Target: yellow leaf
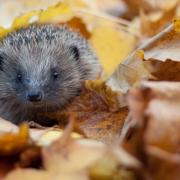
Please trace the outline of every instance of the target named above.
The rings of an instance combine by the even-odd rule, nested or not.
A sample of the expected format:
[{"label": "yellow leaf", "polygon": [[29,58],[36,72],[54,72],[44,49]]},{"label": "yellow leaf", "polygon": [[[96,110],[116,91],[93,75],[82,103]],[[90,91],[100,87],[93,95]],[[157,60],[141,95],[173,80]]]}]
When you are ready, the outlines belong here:
[{"label": "yellow leaf", "polygon": [[[58,3],[58,4],[54,6],[50,6],[47,10],[42,12],[40,15],[39,22],[41,23],[57,21],[57,20],[59,21],[63,21],[63,22],[67,21],[67,17],[69,21],[69,19],[73,16],[73,14],[69,6],[66,2],[62,3]],[[61,20],[60,18],[61,15]]]},{"label": "yellow leaf", "polygon": [[14,30],[21,28],[22,26],[25,27],[29,25],[30,23],[31,18],[36,17],[34,16],[39,16],[40,12],[41,11],[33,11],[28,13],[27,13],[23,15],[22,16],[15,19],[12,25],[11,30],[12,30],[16,29]]},{"label": "yellow leaf", "polygon": [[179,33],[180,31],[180,19],[179,18],[175,18],[177,19],[174,19],[173,23],[174,27],[174,30]]},{"label": "yellow leaf", "polygon": [[128,35],[124,32],[116,29],[115,27],[107,26],[106,27],[102,26],[101,27],[95,28],[92,33],[92,36],[90,40],[92,44],[95,49],[97,54],[104,69],[106,73],[111,74],[117,66],[129,53],[134,47],[136,41],[134,37],[135,36]]},{"label": "yellow leaf", "polygon": [[9,29],[6,29],[0,26],[0,38],[8,34],[10,31]]},{"label": "yellow leaf", "polygon": [[[57,130],[51,130],[53,131],[49,131],[43,134],[38,141],[38,145],[45,146],[49,145],[54,141],[61,137],[63,135],[63,131]],[[80,134],[76,133],[72,133],[71,136],[73,138],[78,139],[82,137]]]},{"label": "yellow leaf", "polygon": [[[13,31],[21,28],[26,27],[34,21],[41,23],[58,22],[58,23],[62,22],[66,22],[72,18],[73,17],[73,13],[71,10],[69,5],[65,2],[63,3],[58,3],[58,4],[54,6],[50,6],[47,10],[41,11],[43,10],[32,11],[16,18],[14,20],[11,27],[8,29],[4,28],[0,26],[0,38],[2,38],[8,34],[9,33]],[[36,19],[33,19],[34,18]]]}]

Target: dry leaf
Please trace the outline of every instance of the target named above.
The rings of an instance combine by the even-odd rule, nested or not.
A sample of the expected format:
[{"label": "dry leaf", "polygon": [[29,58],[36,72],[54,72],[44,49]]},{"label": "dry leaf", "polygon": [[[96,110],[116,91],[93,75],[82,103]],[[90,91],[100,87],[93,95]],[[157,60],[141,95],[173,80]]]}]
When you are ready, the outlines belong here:
[{"label": "dry leaf", "polygon": [[128,57],[123,63],[119,64],[118,68],[115,70],[108,80],[107,83],[113,90],[120,91],[124,92],[124,93],[128,91],[130,87],[136,86],[137,85],[143,80],[152,78],[151,71],[151,67],[149,63],[144,63],[142,60],[144,56],[144,52],[139,50],[137,50],[137,51]]},{"label": "dry leaf", "polygon": [[177,5],[179,1],[177,0],[171,0],[173,1],[165,0],[155,0],[151,1],[147,0],[139,0],[135,1],[127,0],[123,0],[126,4],[128,8],[127,7],[127,11],[124,15],[124,17],[130,19],[134,18],[134,17],[139,15],[140,8],[141,9],[147,13],[151,13],[159,11],[168,11]]},{"label": "dry leaf", "polygon": [[[27,125],[26,124],[22,124],[19,128],[19,133],[17,126],[14,130],[14,126],[11,123],[1,120],[1,123],[7,125],[3,127],[6,127],[5,132],[1,131],[0,138],[0,160],[1,158],[0,165],[1,168],[0,173],[0,177],[3,177],[16,167],[37,167],[41,164],[40,147],[36,146],[31,140],[29,136],[29,130]],[[9,133],[8,131],[9,128]]]},{"label": "dry leaf", "polygon": [[152,79],[154,80],[161,81],[180,81],[180,62],[178,62],[170,60],[166,60],[165,62],[154,60],[153,59],[148,61],[151,65],[151,73],[153,77]]},{"label": "dry leaf", "polygon": [[77,17],[73,17],[72,19],[65,23],[66,24],[73,30],[76,30],[74,31],[78,32],[83,36],[88,39],[88,37],[89,39],[91,35],[90,32],[89,33],[86,27],[86,26],[81,19]]},{"label": "dry leaf", "polygon": [[[121,177],[125,176],[132,180],[135,175],[133,171],[127,171],[122,168],[120,172],[119,169],[120,165],[124,165],[129,168],[139,168],[140,165],[139,162],[119,147],[110,148],[106,145],[101,143],[94,140],[86,139],[75,140],[70,137],[70,134],[72,130],[72,121],[71,121],[64,133],[62,137],[55,142],[50,146],[43,148],[43,152],[42,156],[43,160],[42,168],[40,170],[30,169],[16,169],[9,173],[4,179],[9,180],[13,179],[14,180],[18,179],[19,180],[26,178],[39,179],[71,179],[84,180],[89,179],[89,176],[93,176],[96,180],[99,177],[111,178],[112,177]],[[108,173],[100,170],[104,166],[101,162],[103,157],[107,157],[109,164],[106,165],[106,169]],[[99,169],[94,170],[94,167],[97,167],[98,165]]]},{"label": "dry leaf", "polygon": [[173,25],[170,26],[152,39],[150,43],[148,43],[142,48],[144,51],[144,59],[147,60],[147,63],[151,64],[151,73],[154,77],[154,79],[160,81],[164,80],[173,81],[179,81],[180,72],[179,69],[180,64],[179,62],[180,56],[179,51],[180,45],[179,41],[180,35],[178,28],[180,23],[179,19],[175,20]]},{"label": "dry leaf", "polygon": [[10,122],[5,120],[1,118],[0,119],[0,125],[1,123],[0,128],[0,135],[1,133],[10,132],[18,132],[18,127]]},{"label": "dry leaf", "polygon": [[176,28],[179,23],[179,20],[174,21],[174,24],[171,25],[154,37],[150,42],[150,43],[145,44],[142,48],[144,51],[144,59],[148,60],[149,59],[151,58],[156,59],[162,61],[166,61],[164,60],[170,59],[175,61],[179,61],[180,56],[179,49],[180,44],[179,43],[180,33],[179,33],[177,28]]},{"label": "dry leaf", "polygon": [[0,137],[0,154],[3,155],[12,155],[20,152],[24,150],[29,144],[29,135],[28,126],[26,124],[22,124],[20,127],[19,132],[17,133],[10,133],[1,134]]},{"label": "dry leaf", "polygon": [[[142,80],[154,79],[155,80],[164,80],[177,81],[179,78],[178,71],[180,55],[179,51],[180,45],[179,40],[180,36],[179,29],[180,20],[176,19],[173,24],[172,24],[152,38],[143,44],[134,52],[127,58],[123,61],[108,80],[108,84],[112,89],[116,90],[120,90],[126,92],[130,87],[138,85]],[[166,69],[168,71],[163,71]]]},{"label": "dry leaf", "polygon": [[92,44],[96,51],[102,65],[105,71],[106,72],[110,75],[114,70],[116,67],[133,49],[135,47],[136,41],[135,37],[125,32],[119,30],[112,26],[113,27],[107,26],[102,26],[93,30],[91,40]]},{"label": "dry leaf", "polygon": [[[166,26],[170,24],[172,20],[175,17],[177,6],[175,3],[174,7],[173,7],[167,11],[162,11],[154,13],[149,15],[145,14],[143,10],[140,11],[141,31],[142,35],[145,36],[149,37],[154,35],[160,32]],[[154,28],[155,27],[157,28]]]},{"label": "dry leaf", "polygon": [[[130,115],[126,122],[126,131],[124,131],[122,139],[123,146],[130,152],[140,159],[143,164],[145,168],[143,174],[153,179],[179,179],[180,157],[179,152],[180,148],[179,143],[180,138],[179,134],[180,124],[179,118],[180,119],[179,107],[180,99],[179,93],[180,89],[180,83],[160,82],[145,82],[140,89],[134,89],[130,90],[128,97],[128,102],[130,109]],[[168,174],[171,170],[172,174]]]},{"label": "dry leaf", "polygon": [[153,8],[152,5],[148,2],[150,1],[142,0],[133,1],[131,0],[123,0],[125,3],[127,7],[127,11],[124,15],[125,18],[130,19],[131,19],[138,15],[140,9],[146,10],[144,11],[146,12],[150,12],[154,10],[154,6]]},{"label": "dry leaf", "polygon": [[63,125],[64,120],[68,121],[69,117],[70,119],[73,111],[73,116],[75,120],[75,128],[81,132],[81,133],[87,137],[100,140],[106,142],[114,141],[115,138],[119,136],[124,120],[128,113],[127,107],[121,107],[125,104],[121,104],[122,100],[121,99],[123,94],[119,93],[113,92],[109,87],[105,85],[105,82],[96,80],[94,81],[87,81],[82,89],[80,96],[75,97],[73,101],[69,104],[65,110],[52,113],[48,113],[49,118],[58,119],[61,125]]},{"label": "dry leaf", "polygon": [[[180,140],[179,131],[180,125],[179,121],[180,83],[154,82],[144,82],[140,88],[136,89],[129,89],[138,85],[144,80],[150,79],[160,81],[166,80],[171,81],[180,81],[179,71],[180,67],[179,63],[180,57],[179,51],[180,47],[179,42],[180,34],[180,20],[177,19],[173,24],[160,32],[161,28],[174,16],[179,6],[177,0],[169,1],[152,1],[142,0],[134,1],[124,0],[127,9],[122,9],[113,5],[112,7],[116,12],[111,13],[111,6],[107,7],[108,2],[112,6],[112,1],[106,2],[100,7],[97,1],[75,0],[66,0],[44,10],[39,10],[31,11],[15,19],[8,30],[0,26],[0,37],[2,38],[12,31],[23,28],[34,22],[41,23],[45,23],[66,24],[89,40],[97,54],[104,69],[106,74],[114,74],[109,79],[108,84],[121,92],[115,92],[102,81],[87,81],[84,85],[80,96],[75,97],[65,109],[48,115],[49,118],[57,118],[61,125],[57,128],[45,129],[41,130],[37,129],[30,129],[30,133],[26,126],[22,125],[19,132],[17,127],[2,120],[2,127],[0,127],[0,156],[2,157],[0,163],[0,178],[17,180],[24,179],[73,179],[71,180],[102,179],[161,179],[170,180],[179,179],[180,158],[179,154],[180,150],[179,142]],[[134,15],[138,17],[139,9],[143,10],[145,14],[141,14],[143,29],[143,34],[153,35],[159,32],[155,37],[147,41],[134,52],[123,62],[124,58],[133,50],[137,43],[144,39],[139,38],[139,32],[132,30],[133,22],[117,17],[117,12],[129,19],[134,19]],[[161,17],[153,21],[149,18],[153,14],[157,14],[157,10],[161,12]],[[125,105],[123,93],[128,91],[128,108]],[[65,130],[59,129],[65,126],[69,121],[69,125]],[[118,63],[121,63],[117,70],[113,73]],[[79,133],[73,133],[73,124],[74,130]],[[117,4],[122,3],[119,0]],[[101,143],[106,142],[108,145]],[[83,139],[84,135],[87,139]]]}]

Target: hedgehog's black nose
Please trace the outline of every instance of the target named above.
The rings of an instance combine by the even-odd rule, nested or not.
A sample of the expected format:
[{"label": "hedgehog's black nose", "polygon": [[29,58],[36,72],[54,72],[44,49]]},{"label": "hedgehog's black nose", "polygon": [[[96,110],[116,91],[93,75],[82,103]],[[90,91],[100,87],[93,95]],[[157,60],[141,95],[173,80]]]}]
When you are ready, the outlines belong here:
[{"label": "hedgehog's black nose", "polygon": [[29,93],[27,96],[28,101],[35,102],[41,101],[42,97],[42,96],[41,92],[36,92],[38,93]]}]

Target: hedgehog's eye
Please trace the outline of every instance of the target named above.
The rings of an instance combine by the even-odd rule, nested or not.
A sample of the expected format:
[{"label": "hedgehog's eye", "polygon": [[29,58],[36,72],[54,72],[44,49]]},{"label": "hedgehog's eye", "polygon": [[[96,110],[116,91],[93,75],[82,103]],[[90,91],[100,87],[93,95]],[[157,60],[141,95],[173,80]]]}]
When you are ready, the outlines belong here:
[{"label": "hedgehog's eye", "polygon": [[80,54],[78,48],[76,46],[72,46],[71,45],[70,50],[73,55],[75,59],[75,60],[79,60]]},{"label": "hedgehog's eye", "polygon": [[54,80],[56,80],[58,78],[59,74],[55,71],[55,73],[54,71],[52,75]]},{"label": "hedgehog's eye", "polygon": [[17,80],[21,82],[22,81],[22,77],[21,73],[18,73],[17,76]]}]

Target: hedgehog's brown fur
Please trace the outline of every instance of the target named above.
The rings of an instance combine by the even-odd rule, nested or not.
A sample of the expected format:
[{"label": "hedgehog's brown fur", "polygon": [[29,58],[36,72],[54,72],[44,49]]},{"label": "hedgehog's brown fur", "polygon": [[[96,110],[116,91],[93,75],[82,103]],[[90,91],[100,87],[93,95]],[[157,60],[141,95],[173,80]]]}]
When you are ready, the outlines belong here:
[{"label": "hedgehog's brown fur", "polygon": [[[29,114],[35,114],[36,111],[41,111],[53,110],[57,108],[61,108],[63,106],[79,92],[81,85],[84,80],[96,78],[100,70],[99,63],[88,42],[77,33],[73,32],[66,27],[58,26],[48,24],[46,25],[32,25],[26,28],[11,33],[0,42],[0,117],[2,117],[17,124],[25,120],[29,120]],[[43,97],[41,101],[36,103],[32,103],[27,100],[27,93],[40,91],[42,93]],[[52,76],[54,72],[56,75]]]}]

